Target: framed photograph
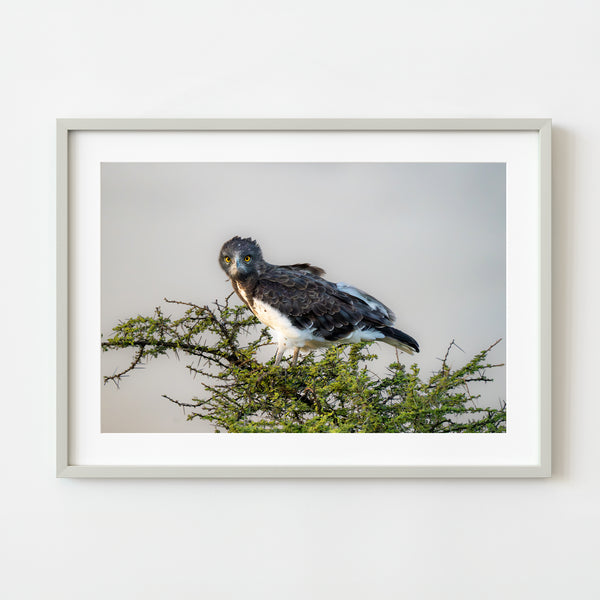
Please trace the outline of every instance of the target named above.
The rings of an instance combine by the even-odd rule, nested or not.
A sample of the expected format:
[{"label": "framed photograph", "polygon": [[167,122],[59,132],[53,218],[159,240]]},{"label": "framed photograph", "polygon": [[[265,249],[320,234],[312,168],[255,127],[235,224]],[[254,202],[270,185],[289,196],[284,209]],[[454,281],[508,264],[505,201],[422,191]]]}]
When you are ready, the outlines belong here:
[{"label": "framed photograph", "polygon": [[551,120],[544,119],[247,119],[62,119],[57,121],[57,476],[63,477],[550,477],[551,342],[550,317]]}]

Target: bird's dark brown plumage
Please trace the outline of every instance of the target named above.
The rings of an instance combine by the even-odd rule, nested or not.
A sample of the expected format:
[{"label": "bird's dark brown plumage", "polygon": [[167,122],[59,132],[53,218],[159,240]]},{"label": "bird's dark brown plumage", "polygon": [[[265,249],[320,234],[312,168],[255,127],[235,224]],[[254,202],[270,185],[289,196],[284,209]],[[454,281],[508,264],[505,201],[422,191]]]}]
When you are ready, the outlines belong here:
[{"label": "bird's dark brown plumage", "polygon": [[[371,296],[351,286],[329,282],[322,277],[324,270],[306,263],[279,266],[264,262],[260,248],[252,239],[235,237],[224,244],[220,256],[221,266],[230,275],[233,287],[240,298],[261,318],[261,314],[255,310],[255,303],[269,307],[287,318],[293,327],[300,331],[310,331],[314,338],[329,343],[342,342],[356,331],[365,333],[365,339],[380,339],[411,351],[419,351],[418,343],[410,336],[392,327],[395,318],[391,310]],[[236,256],[236,265],[230,266],[227,262],[230,254]],[[245,254],[248,259],[246,266],[240,256]],[[367,337],[370,331],[374,337]]]}]

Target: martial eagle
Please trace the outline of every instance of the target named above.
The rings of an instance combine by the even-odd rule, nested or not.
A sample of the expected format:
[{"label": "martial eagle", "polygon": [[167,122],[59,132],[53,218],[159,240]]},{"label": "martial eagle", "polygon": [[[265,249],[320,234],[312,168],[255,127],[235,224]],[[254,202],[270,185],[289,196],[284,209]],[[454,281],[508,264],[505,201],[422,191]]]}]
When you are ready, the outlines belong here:
[{"label": "martial eagle", "polygon": [[235,236],[222,246],[219,257],[219,263],[230,279],[234,290],[259,320],[270,328],[278,345],[275,364],[279,364],[284,351],[293,347],[294,351],[292,366],[296,364],[299,348],[311,349],[339,344],[349,344],[374,340],[386,342],[408,353],[419,352],[418,343],[409,335],[391,326],[395,320],[395,316],[391,310],[372,296],[345,283],[332,283],[323,278],[324,270],[307,263],[288,265],[273,265],[264,260],[259,245],[252,239]]}]

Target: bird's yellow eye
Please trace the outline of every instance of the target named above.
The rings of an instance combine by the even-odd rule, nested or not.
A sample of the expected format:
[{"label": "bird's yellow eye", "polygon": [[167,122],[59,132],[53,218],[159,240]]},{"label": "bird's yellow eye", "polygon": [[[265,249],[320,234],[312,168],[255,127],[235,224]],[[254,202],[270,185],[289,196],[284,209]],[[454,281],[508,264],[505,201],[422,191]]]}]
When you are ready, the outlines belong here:
[{"label": "bird's yellow eye", "polygon": [[249,262],[251,261],[251,257],[250,255],[246,255],[244,258],[245,262]]},{"label": "bird's yellow eye", "polygon": [[224,259],[224,260],[226,263],[230,263],[231,262],[231,258],[229,256],[225,256]]}]

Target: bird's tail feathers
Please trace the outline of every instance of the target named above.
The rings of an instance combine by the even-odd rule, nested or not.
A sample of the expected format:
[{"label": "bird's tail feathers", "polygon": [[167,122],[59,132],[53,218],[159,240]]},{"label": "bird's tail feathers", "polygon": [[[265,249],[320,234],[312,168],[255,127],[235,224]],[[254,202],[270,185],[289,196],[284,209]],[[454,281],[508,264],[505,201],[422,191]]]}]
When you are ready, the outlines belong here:
[{"label": "bird's tail feathers", "polygon": [[381,340],[400,349],[405,352],[412,355],[415,352],[419,353],[419,346],[416,340],[407,334],[395,328],[387,326],[380,329],[380,331],[386,336]]}]

